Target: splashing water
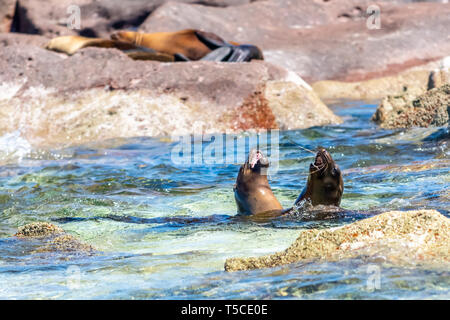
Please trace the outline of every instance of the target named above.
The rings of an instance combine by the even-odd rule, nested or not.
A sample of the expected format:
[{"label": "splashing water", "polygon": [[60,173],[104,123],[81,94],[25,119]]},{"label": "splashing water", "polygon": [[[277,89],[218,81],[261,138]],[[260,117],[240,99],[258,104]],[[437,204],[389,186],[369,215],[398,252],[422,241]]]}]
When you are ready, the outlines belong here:
[{"label": "splashing water", "polygon": [[[291,207],[306,182],[311,155],[298,147],[314,150],[318,146],[325,146],[342,169],[345,186],[342,207],[358,214],[323,220],[289,218],[262,222],[235,219],[236,207],[232,190],[239,168],[238,164],[180,166],[171,161],[172,142],[149,138],[119,139],[36,155],[32,152],[30,145],[16,132],[0,137],[0,181],[0,298],[102,299],[129,298],[195,299],[214,298],[284,298],[299,299],[322,298],[338,299],[449,298],[450,279],[448,270],[427,270],[419,268],[380,267],[380,287],[373,290],[367,285],[373,266],[357,259],[337,262],[308,262],[270,269],[228,273],[223,270],[225,258],[263,255],[286,249],[303,229],[335,227],[366,217],[365,212],[424,208],[435,209],[449,217],[450,157],[448,141],[444,139],[428,139],[437,129],[383,130],[368,121],[376,106],[359,103],[342,103],[332,107],[346,121],[341,125],[280,132],[279,170],[269,178],[273,191],[284,207]],[[96,255],[70,259],[25,254],[17,240],[11,237],[21,225],[36,221],[49,221],[100,250]]]}]

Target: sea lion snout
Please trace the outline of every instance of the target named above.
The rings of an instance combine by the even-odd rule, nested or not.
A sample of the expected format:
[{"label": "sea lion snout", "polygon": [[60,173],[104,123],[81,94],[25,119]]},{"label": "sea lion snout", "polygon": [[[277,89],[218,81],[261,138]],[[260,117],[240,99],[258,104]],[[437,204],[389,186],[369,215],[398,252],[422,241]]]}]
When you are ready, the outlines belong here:
[{"label": "sea lion snout", "polygon": [[309,173],[307,185],[303,191],[296,200],[296,204],[300,202],[301,200],[306,199],[310,200],[313,206],[320,205],[330,205],[339,206],[343,192],[344,186],[341,171],[339,167],[335,162],[328,151],[324,148],[319,148],[317,152],[313,163],[311,163]]},{"label": "sea lion snout", "polygon": [[268,168],[269,166],[269,162],[268,158],[263,155],[259,150],[253,149],[249,154],[248,161],[247,161],[250,166],[251,170],[256,170],[262,167],[263,168]]}]

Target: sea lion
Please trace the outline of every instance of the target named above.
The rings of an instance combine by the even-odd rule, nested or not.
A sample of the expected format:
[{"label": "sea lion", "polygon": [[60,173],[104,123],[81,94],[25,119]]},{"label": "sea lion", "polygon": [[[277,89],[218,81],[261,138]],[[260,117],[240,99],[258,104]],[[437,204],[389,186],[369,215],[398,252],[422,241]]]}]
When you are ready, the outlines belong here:
[{"label": "sea lion", "polygon": [[302,200],[309,200],[313,206],[322,205],[330,205],[338,207],[340,204],[344,188],[343,180],[340,168],[334,161],[331,156],[325,148],[320,148],[316,155],[314,163],[310,163],[309,174],[307,184],[295,202],[295,205],[299,204]]},{"label": "sea lion", "polygon": [[261,50],[256,46],[248,44],[241,44],[234,42],[226,42],[222,40],[218,40],[207,33],[197,31],[196,34],[199,40],[204,44],[210,49],[215,50],[222,47],[227,47],[231,49],[230,55],[221,61],[236,62],[245,62],[253,60],[264,60],[263,54]]},{"label": "sea lion", "polygon": [[268,212],[275,212],[281,214],[282,209],[281,205],[274,195],[270,187],[266,174],[269,166],[269,160],[258,150],[254,149],[250,151],[247,161],[240,168],[234,188],[233,188],[239,215],[253,215]]},{"label": "sea lion", "polygon": [[90,47],[111,48],[115,48],[121,50],[131,58],[135,60],[151,60],[167,62],[174,61],[174,56],[157,52],[148,48],[141,47],[131,43],[117,40],[104,39],[98,38],[91,38],[79,36],[62,36],[54,38],[47,43],[46,49],[64,53],[71,55],[83,48]]},{"label": "sea lion", "polygon": [[137,49],[133,44],[127,42],[115,41],[107,39],[95,38],[90,38],[79,36],[62,36],[51,39],[46,46],[46,50],[47,49],[64,53],[71,55],[82,48],[91,47],[113,48],[117,48],[121,50]]},{"label": "sea lion", "polygon": [[[207,45],[200,41],[198,36],[199,32],[193,29],[180,30],[182,31],[172,32],[140,33],[141,32],[125,31],[119,31],[111,35],[111,39],[130,43],[155,50],[170,55],[180,54],[190,60],[199,60],[212,51]],[[219,43],[225,43],[222,39],[213,33],[205,32],[201,32],[204,38],[211,39]]]}]

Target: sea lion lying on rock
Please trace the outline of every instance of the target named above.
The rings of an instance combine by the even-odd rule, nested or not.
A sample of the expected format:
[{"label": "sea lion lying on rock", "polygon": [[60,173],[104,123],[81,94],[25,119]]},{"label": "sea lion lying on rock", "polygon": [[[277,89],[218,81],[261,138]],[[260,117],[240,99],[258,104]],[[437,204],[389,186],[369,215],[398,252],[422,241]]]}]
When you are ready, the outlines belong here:
[{"label": "sea lion lying on rock", "polygon": [[176,61],[202,60],[211,61],[246,62],[255,59],[263,60],[263,55],[261,50],[256,46],[244,44],[240,44],[231,41],[227,42],[215,34],[192,29],[188,29],[175,32],[167,32],[145,33],[126,31],[120,31],[111,35],[111,39],[131,43],[135,45],[153,49],[153,50],[174,56]]},{"label": "sea lion lying on rock", "polygon": [[[206,45],[201,42],[197,36],[196,30],[190,29],[173,32],[144,33],[129,31],[119,31],[111,35],[111,39],[116,41],[127,42],[136,45],[152,49],[158,52],[164,53],[173,56],[176,54],[181,54],[191,60],[199,60],[211,51]],[[214,35],[208,33],[210,37],[216,37],[218,42],[222,40]]]}]

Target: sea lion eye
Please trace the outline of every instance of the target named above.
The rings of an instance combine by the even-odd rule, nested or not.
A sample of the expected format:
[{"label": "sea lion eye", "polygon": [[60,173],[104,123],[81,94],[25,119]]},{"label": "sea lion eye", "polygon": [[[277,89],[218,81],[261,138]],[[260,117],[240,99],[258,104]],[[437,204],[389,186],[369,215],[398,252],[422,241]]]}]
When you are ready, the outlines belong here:
[{"label": "sea lion eye", "polygon": [[334,167],[332,171],[332,175],[335,176],[341,175],[340,174],[340,169],[338,167]]}]

